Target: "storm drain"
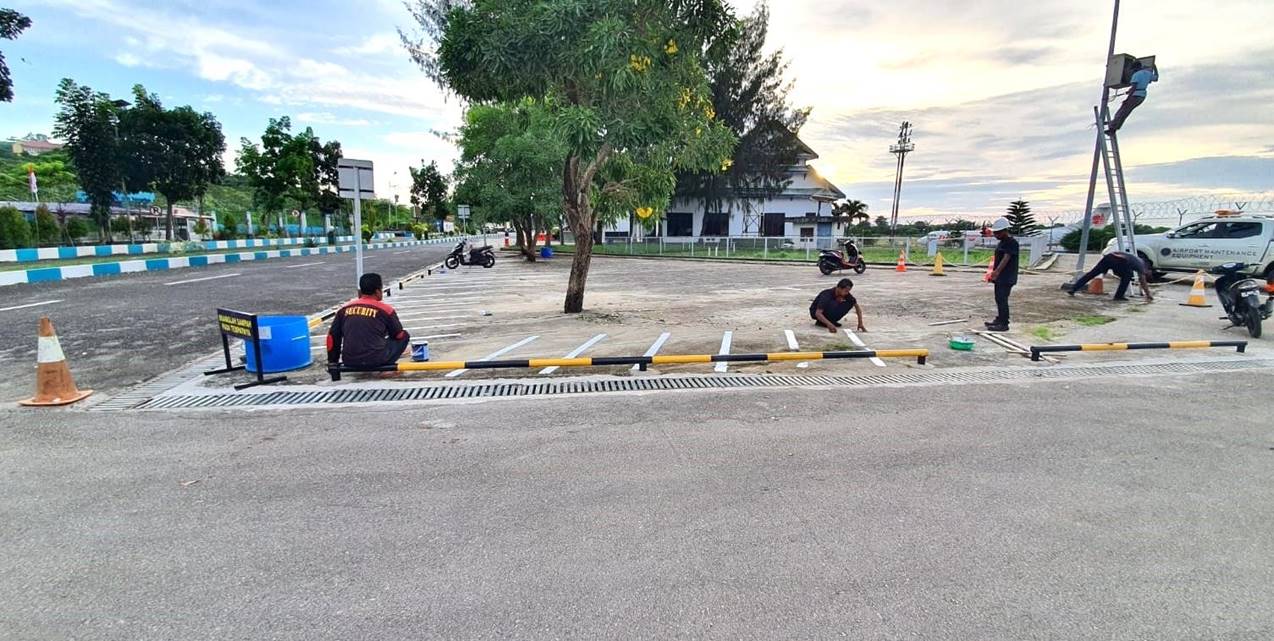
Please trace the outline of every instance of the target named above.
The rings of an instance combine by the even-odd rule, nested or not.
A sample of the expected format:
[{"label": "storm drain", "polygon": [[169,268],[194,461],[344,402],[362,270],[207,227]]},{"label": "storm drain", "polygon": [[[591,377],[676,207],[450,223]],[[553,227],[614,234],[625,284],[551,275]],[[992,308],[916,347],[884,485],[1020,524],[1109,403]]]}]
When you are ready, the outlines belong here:
[{"label": "storm drain", "polygon": [[331,390],[272,391],[268,392],[160,396],[126,407],[102,405],[94,409],[145,409],[149,410],[289,407],[427,401],[441,401],[640,392],[729,389],[763,389],[813,387],[846,387],[915,386],[965,384],[986,384],[1112,377],[1188,375],[1274,368],[1274,360],[1222,360],[1189,362],[1113,364],[1069,367],[995,369],[960,371],[934,371],[862,376],[761,375],[705,376],[670,376],[646,378],[584,379],[554,381],[501,381],[456,385],[427,384],[373,388],[362,387]]}]

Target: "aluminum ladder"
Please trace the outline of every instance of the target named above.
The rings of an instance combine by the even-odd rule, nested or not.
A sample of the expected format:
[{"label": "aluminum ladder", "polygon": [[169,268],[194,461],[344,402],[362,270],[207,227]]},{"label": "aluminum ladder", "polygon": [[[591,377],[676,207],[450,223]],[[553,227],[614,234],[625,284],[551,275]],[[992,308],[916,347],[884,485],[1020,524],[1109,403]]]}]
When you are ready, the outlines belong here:
[{"label": "aluminum ladder", "polygon": [[1104,171],[1112,217],[1116,226],[1116,237],[1119,250],[1136,255],[1134,218],[1128,203],[1126,186],[1120,154],[1117,134],[1108,132],[1109,120],[1109,110],[1104,106],[1100,109],[1094,108],[1098,130],[1098,145]]}]

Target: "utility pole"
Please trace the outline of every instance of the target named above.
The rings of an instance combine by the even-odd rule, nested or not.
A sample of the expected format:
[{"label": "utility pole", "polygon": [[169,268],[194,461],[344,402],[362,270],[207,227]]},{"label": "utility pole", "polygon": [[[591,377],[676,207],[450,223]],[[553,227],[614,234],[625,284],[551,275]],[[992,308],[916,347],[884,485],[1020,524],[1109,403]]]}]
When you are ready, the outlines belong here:
[{"label": "utility pole", "polygon": [[897,156],[897,165],[891,219],[891,235],[895,235],[899,216],[905,161],[907,154],[913,151],[915,147],[911,140],[912,125],[908,120],[901,123],[898,142],[890,147],[890,153]]},{"label": "utility pole", "polygon": [[[1096,184],[1099,168],[1102,161],[1102,147],[1101,138],[1104,134],[1098,126],[1097,139],[1092,164],[1084,219],[1083,221],[1075,277],[1072,282],[1076,281],[1085,272],[1085,262],[1092,223],[1092,216],[1096,190]],[[1120,0],[1114,0],[1113,13],[1108,51],[1105,63],[1108,67],[1111,59],[1115,54],[1120,8]],[[1110,96],[1110,89],[1104,81],[1099,104],[1100,113],[1104,115]],[[1099,122],[1105,119],[1099,117]],[[1118,234],[1118,221],[1116,229]]]}]

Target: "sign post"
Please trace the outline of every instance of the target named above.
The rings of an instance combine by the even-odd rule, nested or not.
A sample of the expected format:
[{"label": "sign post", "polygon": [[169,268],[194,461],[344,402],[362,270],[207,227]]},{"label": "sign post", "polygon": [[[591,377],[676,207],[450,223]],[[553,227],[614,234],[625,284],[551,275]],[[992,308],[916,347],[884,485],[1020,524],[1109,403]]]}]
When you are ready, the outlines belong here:
[{"label": "sign post", "polygon": [[466,233],[468,229],[468,222],[470,218],[470,205],[457,205],[457,216],[460,221]]},{"label": "sign post", "polygon": [[257,315],[220,308],[217,311],[218,324],[222,342],[226,368],[204,372],[205,375],[214,375],[244,370],[247,367],[233,365],[229,341],[231,337],[245,341],[245,349],[251,349],[256,354],[257,370],[255,382],[237,385],[233,389],[238,390],[285,381],[287,376],[274,377],[268,379],[264,377],[264,360],[260,343],[261,338]]},{"label": "sign post", "polygon": [[356,284],[363,274],[363,249],[361,207],[362,197],[374,197],[373,161],[347,159],[343,158],[338,160],[339,196],[354,200],[353,217],[353,233],[355,244],[356,274]]}]

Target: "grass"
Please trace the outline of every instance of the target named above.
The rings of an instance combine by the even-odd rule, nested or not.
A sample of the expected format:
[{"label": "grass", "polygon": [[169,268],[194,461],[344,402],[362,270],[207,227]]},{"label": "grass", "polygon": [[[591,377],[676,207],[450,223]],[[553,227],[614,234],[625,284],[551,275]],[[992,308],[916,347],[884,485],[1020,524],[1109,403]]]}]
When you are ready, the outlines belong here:
[{"label": "grass", "polygon": [[1063,335],[1051,328],[1046,326],[1036,326],[1031,330],[1031,335],[1043,341],[1051,341]]},{"label": "grass", "polygon": [[1075,322],[1082,326],[1089,327],[1101,326],[1115,321],[1117,318],[1101,315],[1086,315],[1075,318]]}]

